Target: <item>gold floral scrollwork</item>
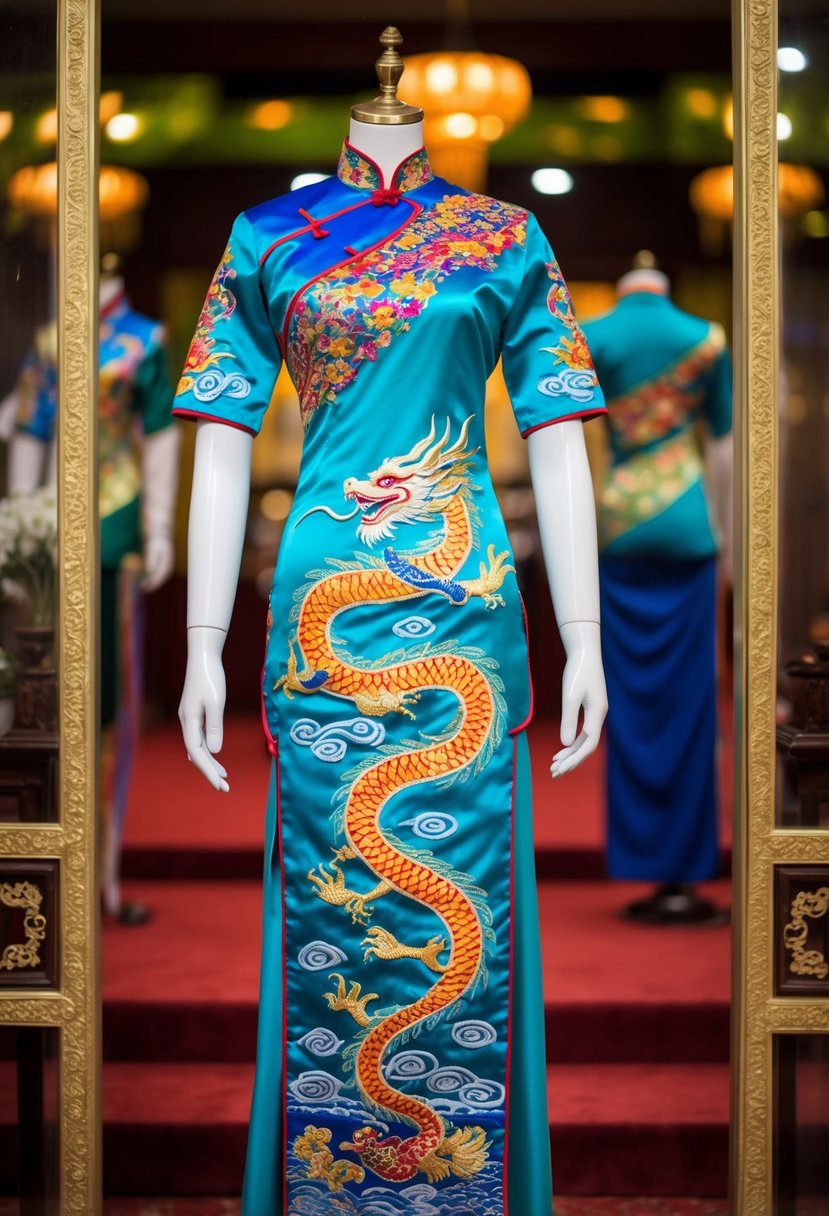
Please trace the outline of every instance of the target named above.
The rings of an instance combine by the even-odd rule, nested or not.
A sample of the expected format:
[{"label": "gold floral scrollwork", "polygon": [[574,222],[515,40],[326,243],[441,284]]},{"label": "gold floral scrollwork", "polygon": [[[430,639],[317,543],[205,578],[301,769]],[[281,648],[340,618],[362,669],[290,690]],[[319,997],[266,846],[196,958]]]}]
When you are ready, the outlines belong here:
[{"label": "gold floral scrollwork", "polygon": [[28,967],[36,967],[40,962],[39,948],[45,937],[46,927],[46,919],[40,912],[43,897],[42,893],[35,884],[28,882],[13,883],[0,883],[0,903],[10,908],[25,908],[23,926],[26,939],[24,943],[14,943],[5,947],[0,958],[0,970],[11,970]]},{"label": "gold floral scrollwork", "polygon": [[807,949],[808,929],[807,918],[818,919],[826,915],[829,910],[829,887],[822,887],[815,891],[800,891],[792,902],[790,913],[792,920],[784,927],[783,936],[785,948],[791,952],[790,969],[795,975],[814,976],[822,980],[829,975],[829,966],[822,952],[816,949]]}]

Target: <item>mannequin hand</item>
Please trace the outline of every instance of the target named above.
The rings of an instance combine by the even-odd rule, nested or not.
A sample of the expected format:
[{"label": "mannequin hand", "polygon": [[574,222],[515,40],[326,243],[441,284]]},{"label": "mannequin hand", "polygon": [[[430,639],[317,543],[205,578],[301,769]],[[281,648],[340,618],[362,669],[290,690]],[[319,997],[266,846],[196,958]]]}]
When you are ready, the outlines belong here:
[{"label": "mannequin hand", "polygon": [[222,629],[199,626],[188,628],[188,657],[185,681],[179,711],[179,717],[188,758],[215,789],[229,792],[226,770],[213,756],[221,750],[223,738],[222,722],[226,690],[225,678],[221,658],[226,635]]},{"label": "mannequin hand", "polygon": [[[596,749],[607,710],[607,696],[601,658],[599,623],[574,621],[563,624],[560,631],[567,658],[563,679],[561,740],[565,747],[554,755],[551,768],[552,777],[557,778],[574,769]],[[577,720],[580,708],[585,712],[582,731],[576,739]]]},{"label": "mannequin hand", "polygon": [[146,538],[144,546],[144,566],[145,572],[142,581],[142,589],[146,592],[153,592],[166,582],[172,574],[174,565],[174,546],[172,538],[166,535],[151,535]]}]

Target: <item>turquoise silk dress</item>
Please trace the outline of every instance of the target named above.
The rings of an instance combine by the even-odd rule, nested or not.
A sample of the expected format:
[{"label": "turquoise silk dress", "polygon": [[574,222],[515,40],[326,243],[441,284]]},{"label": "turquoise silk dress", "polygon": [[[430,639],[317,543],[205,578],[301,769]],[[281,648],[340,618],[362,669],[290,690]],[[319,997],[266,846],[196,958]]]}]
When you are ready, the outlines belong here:
[{"label": "turquoise silk dress", "polygon": [[532,708],[526,635],[509,543],[487,470],[483,419],[485,384],[500,355],[521,431],[602,411],[601,393],[556,260],[532,214],[434,178],[424,150],[406,158],[387,185],[376,165],[346,143],[335,176],[256,207],[237,218],[202,311],[175,405],[178,416],[218,420],[257,433],[283,358],[298,393],[305,435],[297,492],[281,545],[270,600],[262,693],[265,725],[275,761],[269,804],[259,1045],[243,1203],[245,1216],[374,1216],[401,1213],[549,1216],[551,1206],[543,1017],[525,728]]}]

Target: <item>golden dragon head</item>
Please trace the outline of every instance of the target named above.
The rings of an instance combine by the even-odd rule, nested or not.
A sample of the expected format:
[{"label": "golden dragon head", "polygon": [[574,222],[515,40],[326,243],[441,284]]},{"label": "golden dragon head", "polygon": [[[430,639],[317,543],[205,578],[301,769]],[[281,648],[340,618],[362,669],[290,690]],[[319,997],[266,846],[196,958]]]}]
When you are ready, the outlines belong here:
[{"label": "golden dragon head", "polygon": [[368,545],[390,538],[398,524],[432,521],[446,510],[450,500],[460,493],[468,499],[471,489],[469,471],[472,458],[479,449],[466,447],[471,415],[464,422],[456,439],[450,443],[451,424],[448,419],[442,436],[437,438],[433,416],[429,434],[404,455],[386,459],[364,480],[351,477],[345,480],[343,488],[345,497],[355,502],[362,512],[358,532],[359,538]]}]

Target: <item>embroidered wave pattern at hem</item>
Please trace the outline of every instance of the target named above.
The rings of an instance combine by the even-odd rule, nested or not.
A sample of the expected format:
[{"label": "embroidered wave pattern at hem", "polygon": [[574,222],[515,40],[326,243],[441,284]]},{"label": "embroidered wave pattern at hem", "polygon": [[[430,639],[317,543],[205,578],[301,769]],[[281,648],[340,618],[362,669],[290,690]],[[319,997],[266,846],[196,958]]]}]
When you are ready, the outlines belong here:
[{"label": "embroidered wave pattern at hem", "polygon": [[402,233],[380,248],[331,271],[312,286],[297,304],[291,319],[287,351],[288,366],[299,395],[303,424],[306,428],[314,411],[321,405],[332,404],[343,389],[354,381],[363,362],[374,362],[397,336],[410,330],[448,276],[465,269],[492,271],[499,254],[515,245],[523,245],[526,235],[526,212],[478,195],[447,195],[428,210],[415,216]]},{"label": "embroidered wave pattern at hem", "polygon": [[547,272],[552,284],[547,295],[547,308],[551,315],[564,325],[566,331],[555,347],[545,347],[541,349],[553,356],[557,363],[563,365],[560,369],[539,378],[538,391],[550,397],[566,396],[581,404],[593,401],[598,381],[585,336],[576,319],[569,291],[557,261],[546,263]]}]

